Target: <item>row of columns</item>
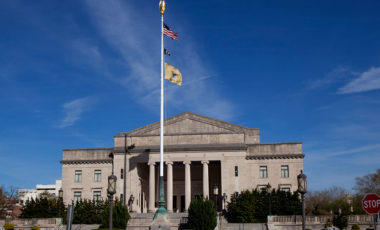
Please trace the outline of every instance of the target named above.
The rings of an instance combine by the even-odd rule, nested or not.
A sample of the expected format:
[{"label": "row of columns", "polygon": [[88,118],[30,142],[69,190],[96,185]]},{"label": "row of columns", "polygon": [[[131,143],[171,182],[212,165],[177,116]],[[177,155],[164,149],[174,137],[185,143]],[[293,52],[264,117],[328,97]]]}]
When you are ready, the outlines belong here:
[{"label": "row of columns", "polygon": [[[167,168],[167,197],[166,201],[168,213],[173,211],[173,162],[166,162]],[[149,167],[149,197],[148,212],[155,212],[155,163],[151,162],[152,163],[148,163]],[[191,161],[184,161],[183,163],[185,166],[185,211],[187,211],[191,201],[191,172],[190,167]],[[209,196],[209,174],[208,167],[209,161],[202,161],[203,169],[203,197],[205,198]]]}]

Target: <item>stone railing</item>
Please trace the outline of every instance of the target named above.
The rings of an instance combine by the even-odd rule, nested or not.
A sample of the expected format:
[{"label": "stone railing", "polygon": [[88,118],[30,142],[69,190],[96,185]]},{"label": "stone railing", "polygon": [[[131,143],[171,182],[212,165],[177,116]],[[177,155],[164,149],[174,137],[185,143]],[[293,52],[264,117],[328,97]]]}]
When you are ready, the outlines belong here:
[{"label": "stone railing", "polygon": [[[33,226],[40,226],[41,229],[52,229],[62,224],[62,219],[60,218],[44,218],[42,219],[33,218],[29,219],[16,219],[10,220],[8,221],[14,223],[15,229],[29,229]],[[5,220],[0,220],[0,224],[1,228],[5,223]]]},{"label": "stone railing", "polygon": [[[268,219],[268,223],[272,224],[279,223],[302,223],[302,216],[269,216]],[[373,223],[373,216],[369,215],[351,215],[349,216],[348,217],[348,222],[349,224],[358,223],[369,224]],[[323,224],[333,220],[333,216],[332,215],[330,216],[306,216],[306,222],[311,224],[316,223],[323,223]]]}]

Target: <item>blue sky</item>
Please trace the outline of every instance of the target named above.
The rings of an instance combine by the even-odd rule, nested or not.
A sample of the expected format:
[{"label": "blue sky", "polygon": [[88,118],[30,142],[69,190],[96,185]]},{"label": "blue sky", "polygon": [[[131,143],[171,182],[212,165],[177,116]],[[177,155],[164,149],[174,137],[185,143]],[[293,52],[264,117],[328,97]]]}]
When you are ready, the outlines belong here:
[{"label": "blue sky", "polygon": [[[310,189],[317,190],[337,185],[349,189],[353,187],[355,177],[375,172],[380,164],[380,31],[380,2],[371,1],[181,1],[168,0],[165,21],[179,36],[178,42],[165,38],[165,46],[172,54],[166,61],[180,69],[183,75],[183,86],[166,83],[166,117],[189,111],[253,128],[260,128],[262,142],[303,142],[304,164]],[[0,1],[0,185],[32,188],[37,184],[50,184],[61,177],[62,148],[113,147],[113,135],[159,121],[160,19],[157,1],[98,0],[68,1],[12,1]]]}]

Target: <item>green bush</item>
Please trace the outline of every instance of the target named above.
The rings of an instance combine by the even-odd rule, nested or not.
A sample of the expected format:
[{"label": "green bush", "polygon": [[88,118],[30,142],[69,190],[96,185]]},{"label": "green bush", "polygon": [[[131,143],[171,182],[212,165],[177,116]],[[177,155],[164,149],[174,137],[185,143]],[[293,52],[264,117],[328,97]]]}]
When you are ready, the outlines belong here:
[{"label": "green bush", "polygon": [[333,225],[333,223],[329,221],[329,222],[326,223],[326,227],[332,227]]},{"label": "green bush", "polygon": [[81,200],[75,203],[74,210],[74,215],[73,224],[101,224],[101,214],[103,211],[105,207],[105,203],[102,201],[96,201],[88,200],[84,199],[86,200]]},{"label": "green bush", "polygon": [[214,230],[217,224],[217,212],[212,201],[199,197],[197,197],[197,198],[191,201],[188,211],[188,228],[196,230]]},{"label": "green bush", "polygon": [[357,224],[353,224],[351,230],[361,230],[359,225]]},{"label": "green bush", "polygon": [[343,215],[336,215],[338,216],[334,216],[333,221],[333,225],[339,228],[339,229],[343,229],[347,228],[348,224],[348,220],[347,216]]},{"label": "green bush", "polygon": [[[122,201],[116,201],[113,205],[112,211],[113,210],[112,214],[113,222],[112,220],[113,226],[115,228],[125,229],[130,218],[130,217],[127,206],[122,204]],[[106,202],[106,206],[104,210],[101,215],[101,228],[108,228],[109,226],[109,207],[108,202]]]},{"label": "green bush", "polygon": [[14,227],[13,223],[9,222],[5,223],[3,227],[4,227],[5,230],[13,230],[14,228]]},{"label": "green bush", "polygon": [[302,204],[299,198],[298,192],[292,193],[279,190],[272,190],[271,192],[256,190],[249,191],[248,190],[244,191],[239,194],[233,194],[230,201],[227,206],[227,211],[226,215],[228,222],[233,223],[263,223],[267,221],[267,217],[271,212],[271,215],[300,215],[302,211]]},{"label": "green bush", "polygon": [[23,207],[22,210],[21,218],[62,218],[64,217],[65,207],[62,201],[62,199],[49,199],[45,197],[44,198],[33,200],[35,199],[29,200],[27,201]]},{"label": "green bush", "polygon": [[32,230],[40,230],[40,227],[36,225],[34,225],[33,227],[32,225]]}]

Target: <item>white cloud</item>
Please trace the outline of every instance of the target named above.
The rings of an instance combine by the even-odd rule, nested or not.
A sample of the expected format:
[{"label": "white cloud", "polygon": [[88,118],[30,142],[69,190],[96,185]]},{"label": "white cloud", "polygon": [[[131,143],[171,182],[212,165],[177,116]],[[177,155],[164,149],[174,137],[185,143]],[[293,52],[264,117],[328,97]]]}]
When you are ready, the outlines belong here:
[{"label": "white cloud", "polygon": [[354,72],[349,69],[350,68],[340,66],[334,69],[325,76],[319,79],[307,82],[307,89],[310,90],[314,90],[327,88],[339,81],[340,81],[348,77],[349,76],[356,75],[358,74]]},{"label": "white cloud", "polygon": [[340,88],[339,88],[337,93],[341,94],[345,94],[363,92],[380,89],[380,67],[373,67],[368,70],[362,73],[361,73],[359,77],[353,80],[344,86]]},{"label": "white cloud", "polygon": [[[134,6],[129,2],[123,1],[101,1],[87,0],[87,6],[96,26],[107,43],[122,56],[125,66],[128,71],[128,76],[109,76],[129,90],[139,103],[150,109],[156,110],[159,105],[160,69],[160,25],[156,7],[140,9],[136,10]],[[177,23],[171,27],[180,34],[179,41],[173,41],[169,39],[165,39],[165,46],[170,49],[172,56],[167,58],[169,63],[180,69],[183,76],[183,85],[180,87],[166,83],[165,94],[165,102],[169,110],[191,111],[215,117],[221,119],[232,119],[234,112],[233,103],[221,96],[216,85],[210,77],[215,75],[208,64],[203,60],[197,51],[196,46],[192,41],[190,35],[182,28],[180,23]]]},{"label": "white cloud", "polygon": [[58,127],[61,128],[72,126],[75,122],[79,120],[84,112],[89,110],[92,104],[93,104],[93,100],[88,97],[84,97],[86,98],[80,98],[63,104],[63,109],[65,113],[65,117],[64,118],[61,122]]}]

